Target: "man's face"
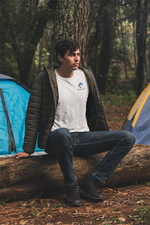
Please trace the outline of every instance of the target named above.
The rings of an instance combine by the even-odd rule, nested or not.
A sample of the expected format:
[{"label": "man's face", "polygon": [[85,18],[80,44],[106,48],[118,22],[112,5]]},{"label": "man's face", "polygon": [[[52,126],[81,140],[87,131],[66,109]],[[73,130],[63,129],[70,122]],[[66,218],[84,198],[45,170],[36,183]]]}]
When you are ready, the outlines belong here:
[{"label": "man's face", "polygon": [[80,51],[78,48],[76,51],[72,52],[71,53],[69,49],[66,53],[65,52],[64,58],[59,55],[58,54],[58,58],[61,62],[61,66],[63,66],[69,69],[70,70],[74,70],[78,69],[79,64],[80,60]]}]

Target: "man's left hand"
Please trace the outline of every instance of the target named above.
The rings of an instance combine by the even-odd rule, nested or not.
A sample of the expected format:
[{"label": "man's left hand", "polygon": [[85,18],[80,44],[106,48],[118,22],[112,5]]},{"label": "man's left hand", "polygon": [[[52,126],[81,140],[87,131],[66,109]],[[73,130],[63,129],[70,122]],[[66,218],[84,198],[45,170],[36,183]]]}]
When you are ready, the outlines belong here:
[{"label": "man's left hand", "polygon": [[12,156],[13,157],[17,159],[27,157],[31,156],[30,155],[30,154],[25,152],[22,152],[18,153]]}]

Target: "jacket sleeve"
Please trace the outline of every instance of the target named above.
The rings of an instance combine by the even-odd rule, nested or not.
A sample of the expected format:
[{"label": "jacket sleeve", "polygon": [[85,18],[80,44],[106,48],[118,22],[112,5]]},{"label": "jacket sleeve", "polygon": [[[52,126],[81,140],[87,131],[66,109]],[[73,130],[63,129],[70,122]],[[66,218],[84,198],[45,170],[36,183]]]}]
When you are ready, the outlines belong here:
[{"label": "jacket sleeve", "polygon": [[32,87],[27,110],[25,122],[25,136],[24,141],[23,150],[28,153],[31,154],[33,153],[35,148],[37,137],[37,135],[39,131],[40,120],[41,116],[42,98],[42,80],[37,76]]}]

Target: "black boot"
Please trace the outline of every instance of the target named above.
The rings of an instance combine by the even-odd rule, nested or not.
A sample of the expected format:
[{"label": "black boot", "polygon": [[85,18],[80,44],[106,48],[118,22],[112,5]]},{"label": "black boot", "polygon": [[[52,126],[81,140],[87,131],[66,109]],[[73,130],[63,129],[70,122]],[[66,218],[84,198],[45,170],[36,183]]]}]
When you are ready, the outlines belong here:
[{"label": "black boot", "polygon": [[77,181],[75,181],[73,185],[74,186],[68,187],[66,187],[67,194],[66,203],[71,206],[80,206],[81,204],[81,202],[79,190],[79,185]]},{"label": "black boot", "polygon": [[91,175],[86,176],[82,181],[81,181],[79,185],[80,185],[80,192],[82,196],[83,194],[83,196],[92,200],[99,201],[103,201],[103,196],[97,193],[97,183],[96,185],[97,180]]}]

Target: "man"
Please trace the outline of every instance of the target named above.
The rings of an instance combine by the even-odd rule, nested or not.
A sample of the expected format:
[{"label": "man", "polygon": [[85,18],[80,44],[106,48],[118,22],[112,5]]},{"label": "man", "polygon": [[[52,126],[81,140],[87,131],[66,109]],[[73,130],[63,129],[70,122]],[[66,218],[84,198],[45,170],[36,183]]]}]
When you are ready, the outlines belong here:
[{"label": "man", "polygon": [[[128,132],[122,131],[109,131],[106,121],[98,89],[93,75],[90,69],[79,66],[80,58],[80,51],[78,42],[70,39],[61,39],[56,45],[56,55],[59,62],[60,66],[47,66],[44,71],[39,74],[36,78],[33,85],[27,111],[25,127],[24,152],[15,155],[16,158],[29,157],[34,151],[37,135],[39,131],[38,146],[43,149],[49,154],[56,156],[64,176],[64,182],[67,193],[66,201],[68,205],[75,206],[81,205],[80,193],[91,200],[98,201],[102,201],[104,197],[97,192],[96,181],[98,181],[104,184],[113,172],[121,160],[131,149],[135,141],[134,135]],[[74,173],[73,162],[73,154],[83,155],[88,154],[95,154],[106,151],[110,151],[95,169],[78,184],[77,179]]]}]

